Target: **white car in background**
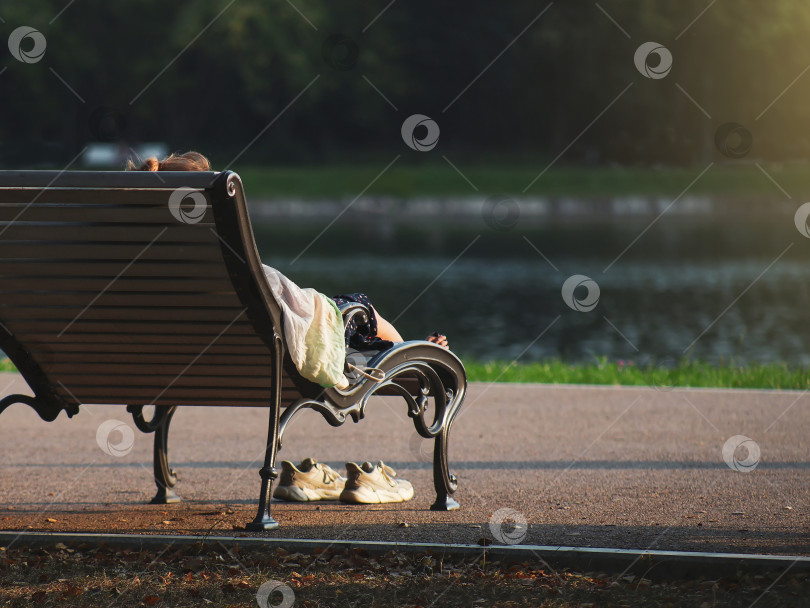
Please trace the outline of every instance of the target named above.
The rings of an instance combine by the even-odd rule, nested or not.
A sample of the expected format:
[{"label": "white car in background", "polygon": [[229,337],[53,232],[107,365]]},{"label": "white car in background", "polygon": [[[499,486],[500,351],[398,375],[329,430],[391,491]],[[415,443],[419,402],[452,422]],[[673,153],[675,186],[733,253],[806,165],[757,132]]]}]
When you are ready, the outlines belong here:
[{"label": "white car in background", "polygon": [[90,168],[110,168],[123,169],[127,161],[131,160],[137,165],[147,158],[154,157],[163,158],[169,154],[169,146],[162,142],[146,142],[131,146],[121,143],[108,143],[94,142],[88,144],[81,161],[84,166]]}]

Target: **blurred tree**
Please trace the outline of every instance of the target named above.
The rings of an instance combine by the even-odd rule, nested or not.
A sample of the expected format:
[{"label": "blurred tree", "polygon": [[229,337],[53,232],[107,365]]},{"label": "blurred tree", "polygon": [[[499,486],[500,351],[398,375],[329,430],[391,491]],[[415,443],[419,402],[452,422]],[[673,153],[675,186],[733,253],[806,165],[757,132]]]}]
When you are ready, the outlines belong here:
[{"label": "blurred tree", "polygon": [[[325,0],[192,0],[180,4],[149,0],[129,2],[30,0],[3,6],[1,30],[7,38],[18,26],[36,27],[47,39],[47,51],[40,61],[24,64],[7,52],[0,65],[0,138],[4,163],[18,166],[39,158],[66,163],[90,140],[165,141],[173,148],[199,148],[211,153],[219,167],[236,157],[241,162],[303,162],[366,161],[403,152],[410,163],[437,158],[404,150],[398,131],[406,116],[422,112],[440,123],[442,150],[463,162],[525,160],[542,165],[562,153],[559,163],[646,163],[701,164],[720,157],[714,145],[714,133],[725,122],[739,122],[753,133],[752,158],[787,159],[810,155],[810,108],[803,102],[810,90],[810,48],[804,43],[810,33],[810,5],[789,0],[720,2],[651,0],[573,0],[552,4],[515,0],[507,8],[484,0],[444,3],[421,0],[329,3]],[[656,41],[673,53],[673,70],[663,79],[646,79],[633,64],[634,51],[646,41]]]}]

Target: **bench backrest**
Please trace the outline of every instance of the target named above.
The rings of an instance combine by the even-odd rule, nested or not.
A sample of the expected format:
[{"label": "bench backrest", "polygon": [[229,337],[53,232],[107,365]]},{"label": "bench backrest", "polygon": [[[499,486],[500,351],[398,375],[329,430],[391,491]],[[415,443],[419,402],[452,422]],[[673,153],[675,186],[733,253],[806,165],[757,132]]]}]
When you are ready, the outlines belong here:
[{"label": "bench backrest", "polygon": [[[241,180],[233,172],[0,172],[0,344],[36,391],[45,385],[67,404],[111,403],[133,405],[270,405],[273,393],[273,325],[279,327],[280,313],[267,291],[248,216]],[[287,392],[299,393],[288,377]]]}]

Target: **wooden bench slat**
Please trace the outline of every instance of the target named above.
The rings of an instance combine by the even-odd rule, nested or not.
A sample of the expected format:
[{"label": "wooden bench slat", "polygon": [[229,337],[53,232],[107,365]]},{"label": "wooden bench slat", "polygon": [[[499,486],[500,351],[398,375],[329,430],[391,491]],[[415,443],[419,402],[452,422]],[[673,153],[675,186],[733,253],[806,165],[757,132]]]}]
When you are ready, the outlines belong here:
[{"label": "wooden bench slat", "polygon": [[109,391],[110,383],[109,378],[115,378],[115,388],[130,385],[145,388],[152,387],[156,388],[155,395],[170,385],[172,389],[187,388],[216,388],[224,390],[229,389],[238,384],[239,389],[269,388],[271,384],[270,376],[260,372],[253,376],[245,375],[245,370],[241,369],[238,373],[228,374],[222,369],[215,375],[202,373],[192,366],[185,371],[186,366],[176,366],[173,371],[167,366],[151,366],[151,373],[125,373],[120,371],[108,372],[99,367],[97,374],[90,375],[75,371],[45,370],[53,380],[59,380],[69,387],[102,387]]},{"label": "wooden bench slat", "polygon": [[[185,398],[171,398],[163,397],[157,400],[157,403],[147,401],[145,397],[133,397],[123,398],[119,395],[114,398],[105,398],[101,395],[91,398],[80,400],[79,405],[137,405],[146,406],[150,405],[169,406],[200,406],[223,407],[269,407],[272,397],[243,399],[235,398],[207,398],[202,396]],[[74,399],[65,397],[68,402],[73,402]],[[282,407],[290,404],[286,403]]]},{"label": "wooden bench slat", "polygon": [[0,274],[0,285],[3,285],[3,294],[9,294],[41,290],[64,293],[75,293],[80,286],[82,290],[89,290],[97,294],[106,289],[110,293],[116,293],[136,291],[165,294],[174,293],[197,292],[213,293],[222,292],[235,294],[232,285],[221,277],[186,277],[182,276],[172,277],[131,277],[127,272],[116,279],[111,286],[110,281],[115,277],[57,277],[53,276],[34,279],[11,277]]},{"label": "wooden bench slat", "polygon": [[[138,256],[138,261],[172,261],[192,258],[197,261],[217,262],[221,264],[222,256],[220,249],[211,243],[199,243],[171,244],[161,243],[159,238],[151,247],[147,243],[129,243],[124,246],[114,242],[90,244],[60,244],[47,242],[39,243],[19,242],[13,243],[0,238],[0,257],[3,261],[0,267],[13,260],[27,261],[32,260],[52,264],[59,260],[72,260],[78,262],[87,259],[124,262],[119,266],[119,273],[129,263]],[[160,231],[155,231],[155,237]]]},{"label": "wooden bench slat", "polygon": [[[80,318],[69,328],[70,336],[93,334],[111,333],[123,336],[134,335],[155,334],[165,336],[167,332],[183,335],[207,335],[216,336],[225,326],[219,321],[169,321],[130,319],[125,324],[120,321],[100,320],[91,320]],[[5,325],[16,335],[39,335],[35,338],[40,341],[55,340],[66,326],[67,322],[48,319],[6,321]],[[255,330],[249,322],[240,320],[232,324],[225,335],[255,335]],[[68,337],[66,333],[57,339],[61,342]],[[210,328],[216,328],[216,333],[210,335]]]},{"label": "wooden bench slat", "polygon": [[[168,345],[158,344],[160,345],[148,344],[154,349],[159,347],[161,351],[165,348],[167,352],[174,354],[180,354],[186,356],[188,362],[201,354],[206,345],[202,344],[185,345],[173,349]],[[247,352],[254,351],[256,357],[262,356],[261,347],[252,347],[241,344],[231,344],[220,347],[216,352],[218,354],[221,352],[230,353]],[[54,361],[60,353],[57,351],[40,351],[32,350],[36,354],[41,354],[44,362]],[[111,345],[98,344],[88,345],[95,346],[99,352],[106,353],[103,347]],[[112,351],[121,354],[127,354],[125,349]],[[211,353],[213,349],[209,349],[203,353],[206,354]],[[181,352],[180,348],[188,349]],[[268,349],[264,346],[264,353]],[[71,345],[72,349],[76,345]],[[49,357],[50,352],[53,356]]]},{"label": "wooden bench slat", "polygon": [[173,321],[204,321],[214,322],[221,321],[223,330],[230,323],[238,319],[239,310],[231,307],[209,308],[185,308],[179,309],[168,307],[139,308],[122,306],[108,307],[94,304],[84,310],[88,303],[83,306],[36,306],[24,307],[0,305],[0,316],[9,326],[17,320],[28,319],[47,319],[59,321],[64,320],[66,325],[79,318],[87,320],[117,320],[125,324],[129,319]]},{"label": "wooden bench slat", "polygon": [[116,243],[120,247],[144,247],[157,238],[152,247],[161,246],[166,248],[170,244],[211,244],[218,240],[216,234],[211,231],[211,225],[195,224],[191,227],[182,226],[175,222],[171,224],[146,226],[134,225],[103,225],[93,226],[58,223],[30,226],[16,222],[10,225],[0,224],[0,243],[4,244],[34,242],[48,244],[57,243],[67,245],[83,244],[90,245]]},{"label": "wooden bench slat", "polygon": [[[156,405],[167,407],[172,406],[229,407],[257,407],[266,408],[270,406],[271,398],[261,399],[218,399],[220,398],[207,399],[200,397],[199,398],[179,399],[173,400],[161,398],[157,403],[148,403],[142,398],[135,398],[127,400],[100,400],[102,399],[80,401],[80,405],[139,405],[143,406]],[[291,405],[298,399],[294,398],[286,398],[282,397],[280,401],[280,406],[282,410]]]},{"label": "wooden bench slat", "polygon": [[[195,357],[186,357],[174,361],[164,360],[159,362],[151,360],[120,362],[107,362],[97,361],[93,363],[93,369],[101,376],[119,374],[123,377],[134,376],[174,377],[182,373],[192,376],[261,378],[271,370],[270,361],[263,361],[255,358],[244,363],[201,361]],[[57,375],[68,375],[74,377],[82,374],[86,375],[87,361],[66,358],[65,361],[47,363],[42,366],[45,371]]]},{"label": "wooden bench slat", "polygon": [[[105,277],[109,280],[119,275],[131,260],[111,262],[104,259],[83,259],[79,260],[58,258],[45,261],[33,259],[0,260],[0,277],[5,278],[19,277],[24,278],[61,278],[67,276],[81,276],[89,278]],[[145,260],[141,258],[135,261],[126,271],[126,276],[134,278],[167,277],[181,276],[191,278],[216,278],[228,280],[228,276],[221,264],[211,264],[209,260],[189,259],[177,259],[161,261]]]},{"label": "wooden bench slat", "polygon": [[[264,342],[256,336],[223,337],[214,341],[209,338],[208,343],[196,336],[180,336],[160,339],[159,335],[136,342],[128,342],[129,337],[121,337],[118,341],[103,342],[71,341],[54,343],[28,339],[20,340],[24,347],[30,352],[43,355],[52,354],[71,360],[75,357],[102,362],[110,361],[110,356],[115,355],[125,362],[131,362],[135,357],[165,358],[165,362],[177,361],[188,362],[196,358],[203,360],[207,357],[215,358],[219,361],[227,361],[234,365],[249,364],[256,361],[269,361],[271,357]],[[247,358],[245,360],[233,359],[234,356]],[[96,352],[100,353],[94,360],[92,355]]]},{"label": "wooden bench slat", "polygon": [[[190,359],[199,355],[206,344],[201,340],[193,344],[176,341],[161,343],[154,341],[129,342],[113,341],[104,343],[96,341],[83,341],[79,339],[75,339],[62,345],[63,349],[56,352],[68,354],[80,352],[111,354],[116,353],[122,356],[132,354],[155,353],[186,356]],[[267,346],[259,341],[231,341],[227,343],[218,340],[200,356],[239,355],[258,357],[270,357]]]},{"label": "wooden bench slat", "polygon": [[[17,204],[29,207],[48,205],[60,206],[71,205],[102,206],[129,206],[136,205],[141,208],[150,207],[168,210],[169,200],[175,189],[160,190],[150,189],[120,189],[104,192],[102,188],[98,189],[83,189],[57,188],[52,186],[46,189],[33,189],[3,188],[0,192],[4,203]],[[210,206],[210,194],[204,191],[200,191],[206,199]]]},{"label": "wooden bench slat", "polygon": [[[167,224],[176,222],[167,205],[148,206],[143,204],[116,205],[88,204],[75,205],[55,204],[42,205],[38,202],[32,205],[21,203],[0,203],[0,224],[15,221],[19,223],[36,222],[109,222],[118,225],[127,223],[148,224]],[[210,204],[198,224],[214,227]]]},{"label": "wooden bench slat", "polygon": [[[238,398],[234,397],[224,398],[216,397],[210,398],[202,397],[176,398],[172,399],[163,396],[154,403],[148,403],[144,397],[132,397],[125,399],[111,399],[103,400],[99,397],[79,401],[85,405],[150,405],[171,406],[175,405],[198,406],[227,407],[270,407],[271,397],[251,398]],[[295,394],[282,394],[279,405],[282,409],[289,406],[299,399],[301,395]],[[63,395],[69,402],[74,401],[67,395]]]},{"label": "wooden bench slat", "polygon": [[125,402],[142,402],[153,403],[161,398],[165,403],[175,399],[213,399],[226,400],[230,399],[255,400],[269,399],[272,392],[269,387],[262,388],[199,386],[174,385],[168,388],[165,384],[152,386],[130,385],[92,385],[64,384],[70,391],[77,399],[86,400],[93,398],[97,399],[103,397],[105,401],[111,400],[113,395],[117,395]]},{"label": "wooden bench slat", "polygon": [[72,350],[60,350],[59,354],[72,363],[90,365],[121,364],[126,366],[187,364],[196,358],[195,369],[207,366],[224,366],[267,367],[272,364],[270,356],[245,355],[240,352],[227,353],[206,351],[204,354],[156,352],[152,349],[139,352],[124,352],[104,353],[93,350],[86,352],[76,352]]},{"label": "wooden bench slat", "polygon": [[33,308],[37,307],[50,308],[58,304],[57,308],[77,306],[82,308],[89,305],[94,308],[113,307],[146,309],[153,308],[178,308],[189,309],[203,302],[209,307],[240,310],[240,301],[235,293],[222,294],[201,292],[197,293],[179,293],[175,292],[153,293],[133,292],[122,294],[110,290],[103,292],[92,290],[71,293],[59,292],[32,293],[6,292],[2,294],[2,307],[12,309],[19,307]]}]

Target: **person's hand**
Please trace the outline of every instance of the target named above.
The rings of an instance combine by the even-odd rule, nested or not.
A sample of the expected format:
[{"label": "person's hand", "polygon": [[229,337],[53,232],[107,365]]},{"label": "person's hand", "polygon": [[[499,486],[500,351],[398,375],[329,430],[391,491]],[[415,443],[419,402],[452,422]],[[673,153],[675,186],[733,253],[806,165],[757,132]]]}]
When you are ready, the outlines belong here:
[{"label": "person's hand", "polygon": [[434,334],[429,335],[426,339],[428,341],[449,349],[447,338],[443,335],[437,332],[432,333]]}]

